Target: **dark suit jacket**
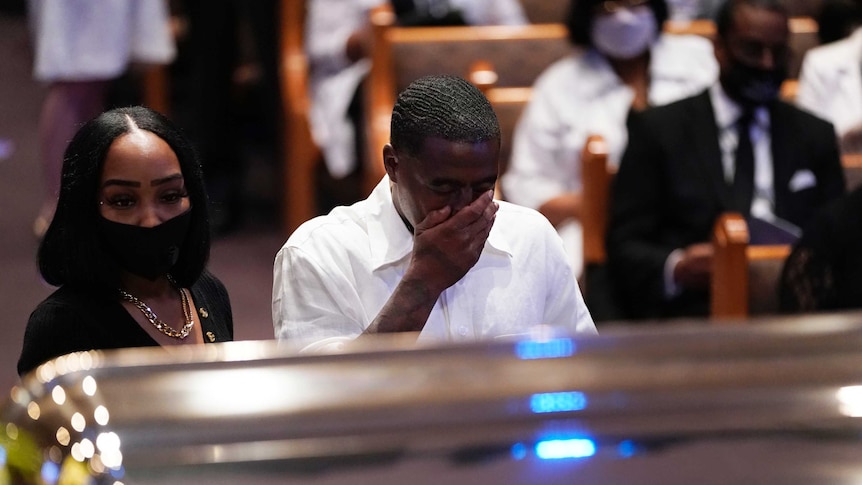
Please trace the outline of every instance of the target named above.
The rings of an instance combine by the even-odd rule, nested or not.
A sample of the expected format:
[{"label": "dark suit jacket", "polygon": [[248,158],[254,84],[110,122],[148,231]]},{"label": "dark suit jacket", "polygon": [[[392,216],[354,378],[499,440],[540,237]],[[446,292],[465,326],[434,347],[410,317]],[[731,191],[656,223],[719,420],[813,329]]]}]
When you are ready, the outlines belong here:
[{"label": "dark suit jacket", "polygon": [[[716,217],[731,206],[731,192],[724,179],[717,129],[710,96],[707,92],[631,116],[629,130],[629,142],[614,183],[607,246],[611,273],[622,304],[633,319],[707,314],[709,296],[703,292],[686,292],[671,301],[665,300],[663,273],[665,261],[673,250],[709,240]],[[834,131],[830,124],[783,102],[774,102],[770,107],[770,115],[776,215],[802,227],[822,204],[845,193],[844,177]],[[797,172],[809,170],[817,180],[815,185],[800,190],[791,190],[791,180]]]}]

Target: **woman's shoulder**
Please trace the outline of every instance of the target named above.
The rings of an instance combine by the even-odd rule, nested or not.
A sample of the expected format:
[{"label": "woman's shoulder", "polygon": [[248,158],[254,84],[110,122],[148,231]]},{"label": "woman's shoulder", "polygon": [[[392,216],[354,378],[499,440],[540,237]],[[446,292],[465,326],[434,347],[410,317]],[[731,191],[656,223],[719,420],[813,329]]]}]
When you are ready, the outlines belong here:
[{"label": "woman's shoulder", "polygon": [[195,307],[198,308],[199,316],[208,320],[204,324],[204,328],[210,328],[217,337],[218,341],[226,341],[233,340],[233,323],[232,310],[228,292],[224,284],[213,274],[205,270],[191,288],[195,302]]},{"label": "woman's shoulder", "polygon": [[23,374],[48,359],[74,351],[93,348],[94,331],[110,310],[110,306],[101,297],[63,285],[35,307],[28,320],[23,341],[22,351],[18,366],[18,374]]},{"label": "woman's shoulder", "polygon": [[57,289],[36,306],[32,314],[40,315],[51,314],[59,312],[70,312],[74,314],[85,308],[91,308],[93,304],[99,301],[99,298],[94,294],[74,288],[68,285],[63,285]]},{"label": "woman's shoulder", "polygon": [[224,284],[213,274],[208,270],[204,270],[196,282],[192,286],[192,290],[201,292],[208,295],[212,295],[214,294],[227,296],[227,290]]}]

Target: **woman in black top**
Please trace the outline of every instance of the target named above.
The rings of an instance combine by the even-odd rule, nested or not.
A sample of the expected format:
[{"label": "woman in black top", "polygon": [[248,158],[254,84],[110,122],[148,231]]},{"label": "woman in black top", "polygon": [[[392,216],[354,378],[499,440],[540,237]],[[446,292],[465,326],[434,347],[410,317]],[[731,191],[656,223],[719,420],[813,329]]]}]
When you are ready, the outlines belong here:
[{"label": "woman in black top", "polygon": [[145,107],[110,109],[81,127],[65,151],[57,211],[38,249],[39,270],[47,282],[60,288],[38,305],[29,318],[17,372],[23,375],[47,360],[72,352],[98,349],[207,343],[233,340],[233,326],[230,302],[223,284],[205,270],[211,242],[207,202],[200,165],[190,143],[168,119]]},{"label": "woman in black top", "polygon": [[849,310],[862,308],[862,187],[858,187],[848,194],[824,207],[805,230],[785,263],[780,288],[781,309],[787,313]]}]

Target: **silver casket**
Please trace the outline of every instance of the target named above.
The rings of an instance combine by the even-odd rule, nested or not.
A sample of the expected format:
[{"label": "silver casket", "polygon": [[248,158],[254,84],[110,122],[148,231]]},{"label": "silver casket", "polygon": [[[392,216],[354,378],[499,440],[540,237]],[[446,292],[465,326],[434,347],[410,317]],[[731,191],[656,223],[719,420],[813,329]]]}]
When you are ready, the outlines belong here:
[{"label": "silver casket", "polygon": [[413,336],[357,340],[336,354],[304,356],[277,342],[239,342],[174,349],[134,349],[72,354],[44,364],[11,390],[0,415],[0,484],[237,484],[605,484],[860,484],[862,473],[862,314],[846,314],[763,321],[750,325],[710,326],[699,323],[639,327],[603,332],[602,336],[570,338],[539,331],[528,338],[461,345],[416,346]]}]

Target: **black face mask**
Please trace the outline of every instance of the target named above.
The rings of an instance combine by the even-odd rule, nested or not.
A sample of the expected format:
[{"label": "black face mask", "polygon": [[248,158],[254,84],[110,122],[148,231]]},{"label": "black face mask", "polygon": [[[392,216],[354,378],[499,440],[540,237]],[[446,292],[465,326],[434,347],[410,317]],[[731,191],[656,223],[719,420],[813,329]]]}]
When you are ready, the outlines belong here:
[{"label": "black face mask", "polygon": [[155,227],[143,227],[110,221],[103,217],[99,217],[99,227],[102,239],[108,251],[116,260],[119,268],[152,281],[163,275],[167,274],[177,261],[191,220],[191,209]]},{"label": "black face mask", "polygon": [[722,85],[730,97],[739,102],[751,106],[759,106],[764,105],[778,98],[781,86],[787,75],[787,68],[783,65],[774,69],[761,69],[744,64],[737,60],[732,60],[731,67],[724,77]]}]

